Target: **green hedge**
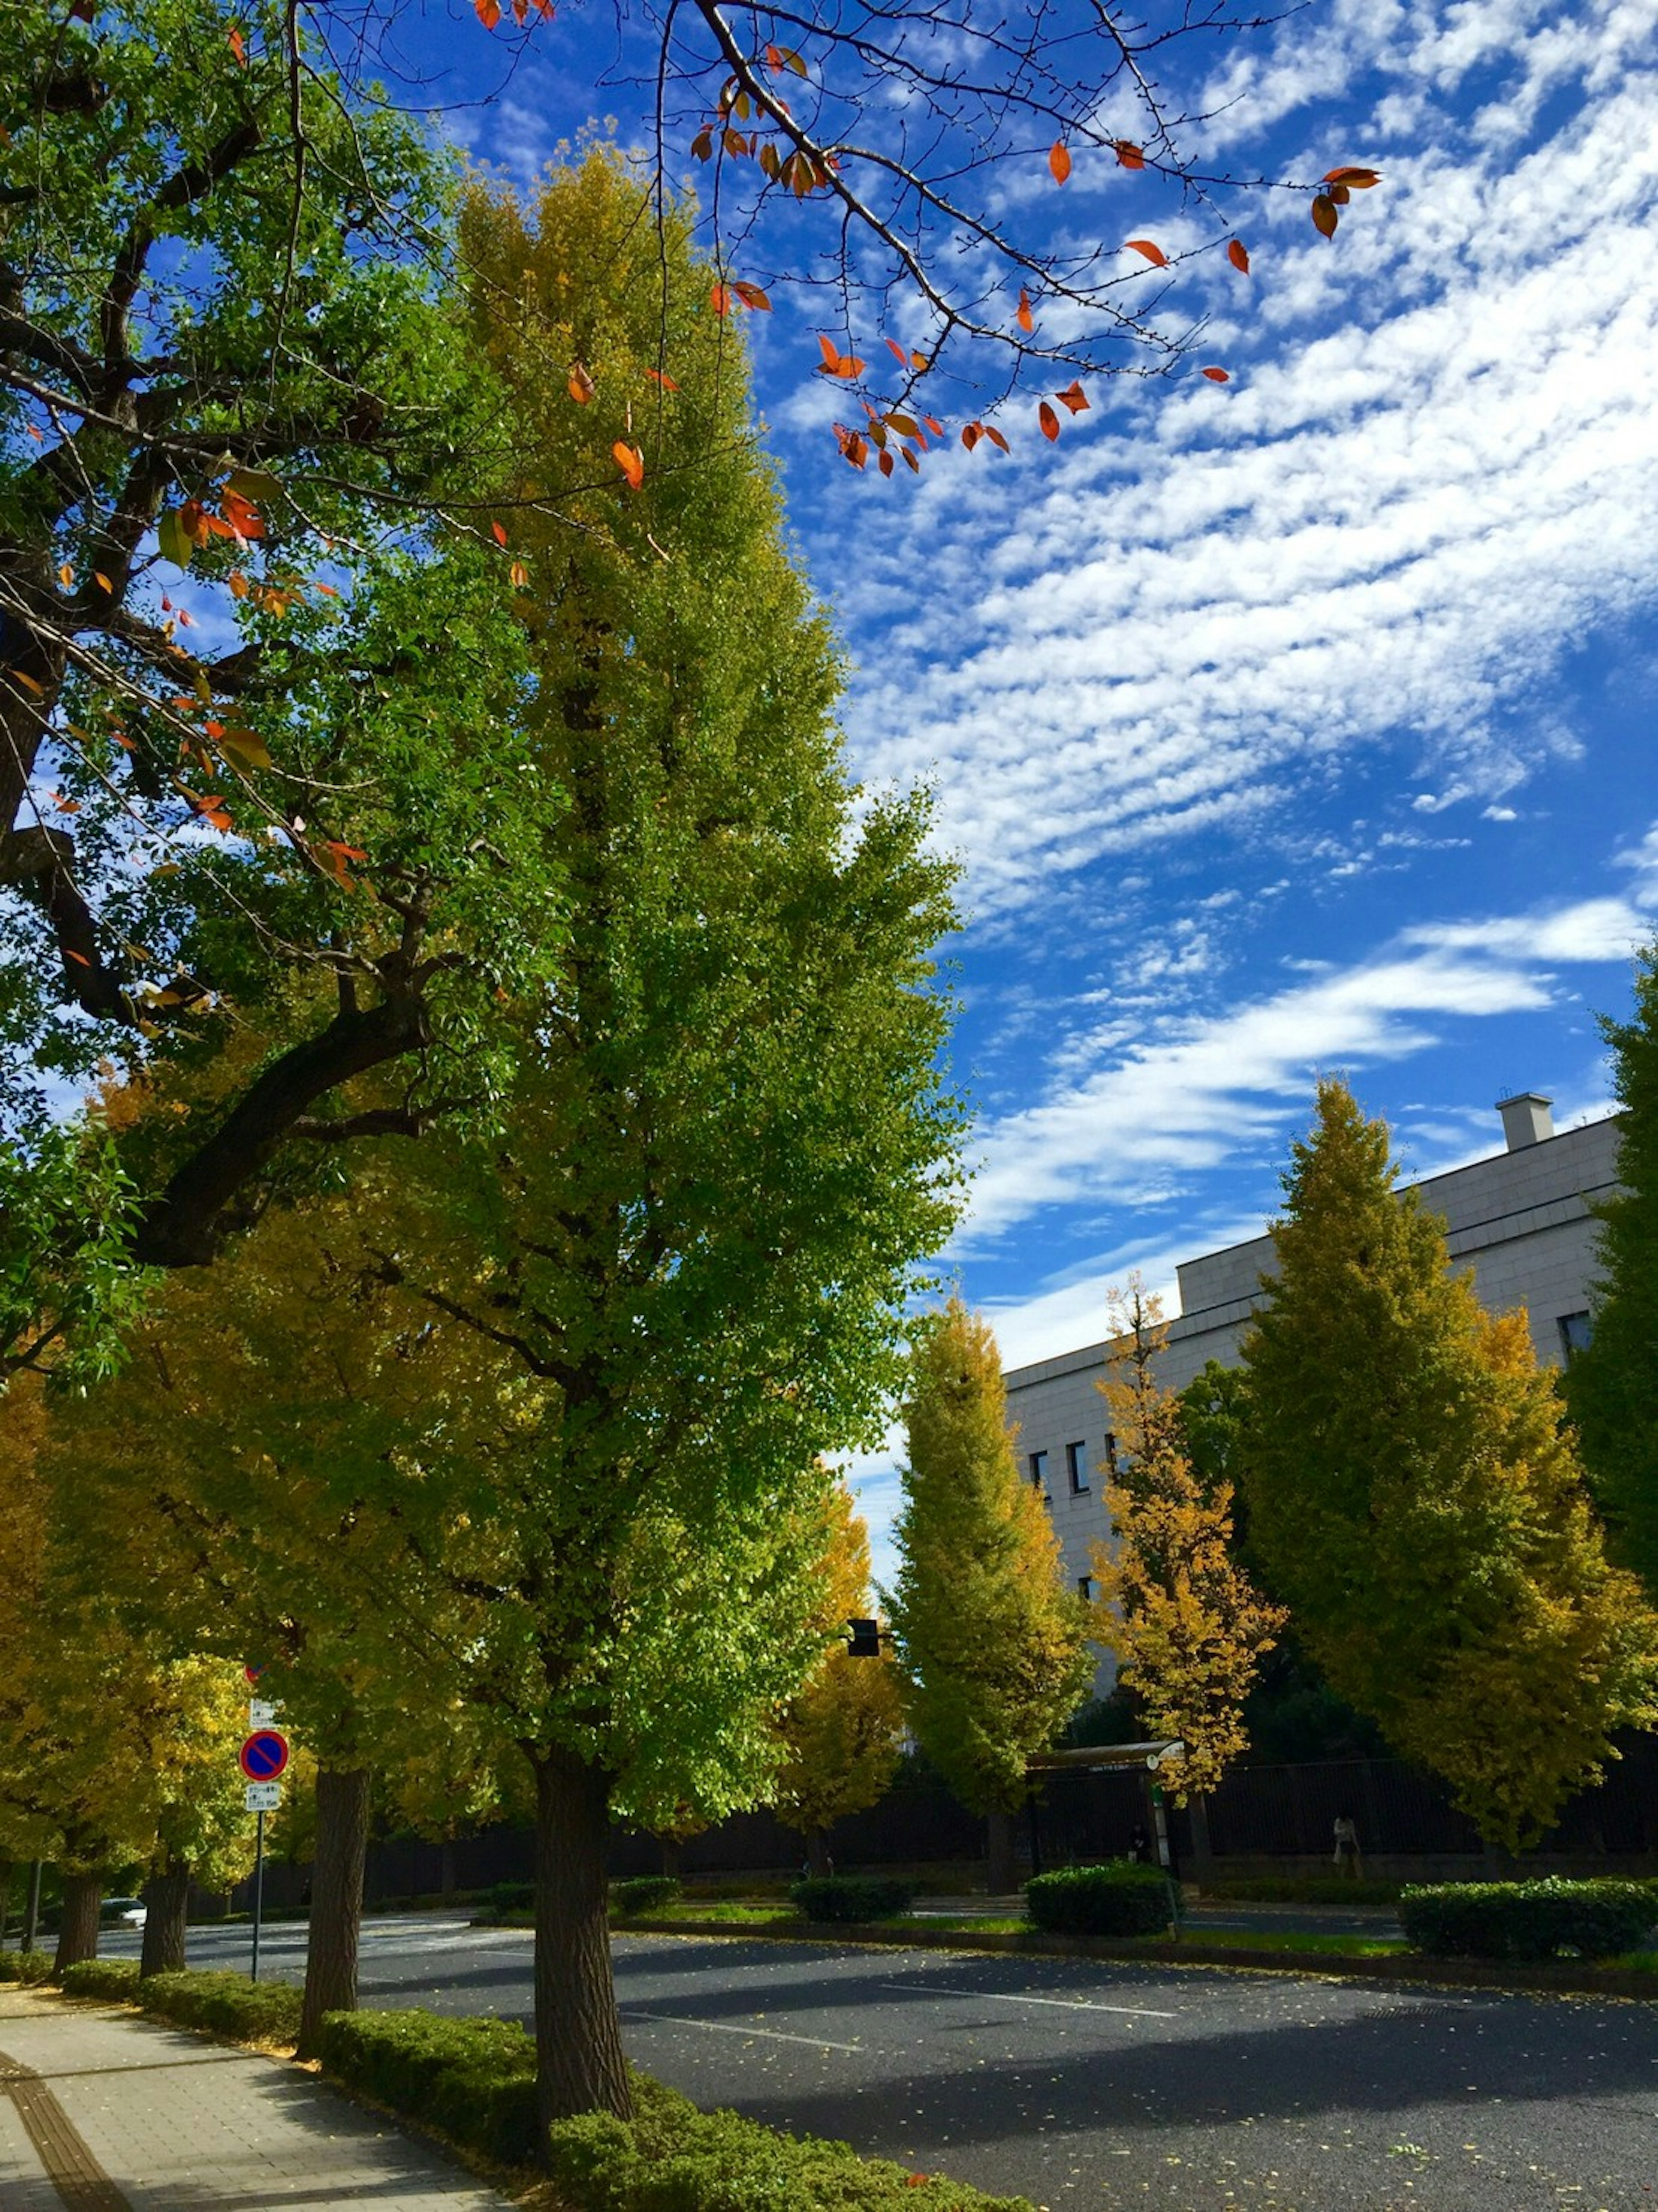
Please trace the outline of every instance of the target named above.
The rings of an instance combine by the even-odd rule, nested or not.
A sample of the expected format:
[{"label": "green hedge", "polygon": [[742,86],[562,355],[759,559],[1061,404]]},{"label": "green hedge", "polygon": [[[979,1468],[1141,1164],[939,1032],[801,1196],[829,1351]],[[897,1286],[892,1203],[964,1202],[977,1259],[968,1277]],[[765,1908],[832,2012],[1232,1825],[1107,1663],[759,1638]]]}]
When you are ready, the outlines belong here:
[{"label": "green hedge", "polygon": [[1024,1888],[1028,1917],[1037,1928],[1049,1932],[1121,1936],[1163,1933],[1170,1924],[1174,1910],[1169,1881],[1160,1869],[1127,1860],[1060,1869],[1034,1877]]},{"label": "green hedge", "polygon": [[527,1881],[497,1882],[488,1893],[489,1905],[501,1914],[513,1914],[532,1911],[534,1904],[534,1884]]},{"label": "green hedge", "polygon": [[275,1982],[254,1983],[234,1971],[182,1971],[158,1974],[137,1983],[133,1993],[143,2011],[185,2027],[200,2029],[240,2041],[293,2045],[298,2039],[302,1999],[300,1989]]},{"label": "green hedge", "polygon": [[908,1911],[919,1889],[914,1881],[896,1878],[846,1875],[805,1878],[790,1886],[788,1898],[807,1920],[815,1923],[859,1923],[895,1917]]},{"label": "green hedge", "polygon": [[78,1996],[108,1998],[124,2002],[136,2001],[139,1992],[140,1967],[137,1960],[103,1960],[94,1959],[75,1962],[65,1968],[59,1984],[67,1994]]},{"label": "green hedge", "polygon": [[677,1878],[666,1875],[645,1875],[620,1881],[612,1885],[610,1897],[616,1911],[625,1917],[647,1913],[681,1899],[683,1887]]},{"label": "green hedge", "polygon": [[460,2144],[506,2163],[529,2164],[535,2154],[535,2051],[531,2037],[516,2022],[480,2018],[452,2019],[418,2010],[329,2014],[321,2023],[318,2054],[327,2072],[387,2106],[430,2124]]},{"label": "green hedge", "polygon": [[786,2136],[728,2112],[702,2112],[675,2093],[636,2075],[634,2081],[635,2118],[626,2123],[604,2114],[588,2114],[556,2124],[550,2132],[550,2161],[555,2186],[576,2212],[1033,2212],[1025,2197],[991,2197],[967,2185],[937,2177],[920,2177],[890,2161],[862,2159],[845,2143]]},{"label": "green hedge", "polygon": [[1398,1913],[1407,1940],[1418,1949],[1434,1956],[1513,1960],[1546,1960],[1563,1949],[1592,1960],[1612,1956],[1637,1948],[1658,1921],[1658,1890],[1642,1881],[1611,1879],[1580,1881],[1553,1878],[1525,1882],[1406,1887],[1400,1893]]},{"label": "green hedge", "polygon": [[29,1984],[42,1984],[51,1977],[54,1958],[51,1953],[37,1949],[22,1951],[0,1951],[0,1983],[21,1983]]}]

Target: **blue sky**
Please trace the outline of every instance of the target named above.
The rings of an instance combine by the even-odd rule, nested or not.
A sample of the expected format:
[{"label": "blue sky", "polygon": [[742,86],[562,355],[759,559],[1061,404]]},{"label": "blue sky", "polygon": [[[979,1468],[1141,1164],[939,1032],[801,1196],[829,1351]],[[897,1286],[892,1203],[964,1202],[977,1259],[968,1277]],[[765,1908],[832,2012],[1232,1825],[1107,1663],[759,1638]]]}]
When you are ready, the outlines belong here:
[{"label": "blue sky", "polygon": [[[1594,1014],[1628,1006],[1630,952],[1658,913],[1658,451],[1654,206],[1658,192],[1658,18],[1649,0],[1323,0],[1260,33],[1195,56],[1178,91],[1218,114],[1185,143],[1214,163],[1307,177],[1347,161],[1384,172],[1327,244],[1297,199],[1253,195],[1232,216],[1254,259],[1247,283],[1210,258],[1182,276],[1172,306],[1211,319],[1199,359],[1225,362],[1235,380],[1092,382],[1094,407],[1048,449],[1023,410],[1011,459],[945,448],[915,478],[853,475],[835,454],[809,304],[754,318],[762,395],[804,557],[835,608],[854,663],[845,719],[853,759],[866,779],[936,781],[943,840],[963,859],[967,927],[951,950],[963,1006],[955,1066],[978,1112],[975,1199],[946,1264],[996,1322],[1010,1364],[1098,1338],[1107,1285],[1259,1231],[1320,1070],[1345,1070],[1366,1106],[1389,1117],[1406,1169],[1425,1174],[1497,1147],[1497,1097],[1522,1087],[1552,1093],[1560,1124],[1606,1110],[1607,1076]],[[635,134],[629,87],[590,91],[603,15],[575,13],[535,36],[501,97],[458,118],[472,149],[525,176],[593,106]],[[1109,239],[1144,229],[1144,185],[1102,156],[1083,158],[1062,198],[1034,158],[1028,190],[1051,193],[1054,219]],[[488,40],[459,3],[422,23],[470,84]],[[1175,212],[1154,232],[1171,253],[1200,227]],[[878,1522],[892,1493],[874,1467],[865,1498]]]}]

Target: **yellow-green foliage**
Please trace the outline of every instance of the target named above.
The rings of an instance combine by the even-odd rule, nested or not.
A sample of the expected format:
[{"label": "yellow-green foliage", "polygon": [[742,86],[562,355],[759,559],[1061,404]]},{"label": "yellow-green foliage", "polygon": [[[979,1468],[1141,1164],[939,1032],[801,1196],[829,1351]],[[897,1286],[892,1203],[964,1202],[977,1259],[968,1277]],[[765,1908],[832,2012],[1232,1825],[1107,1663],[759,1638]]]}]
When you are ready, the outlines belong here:
[{"label": "yellow-green foliage", "polygon": [[35,1377],[22,1376],[0,1399],[0,1850],[10,1857],[43,1856],[78,1874],[136,1860],[159,1869],[181,1857],[202,1867],[204,1879],[228,1885],[251,1862],[234,1753],[244,1716],[234,1671],[222,1662],[175,1655],[171,1640],[136,1626],[67,1572],[55,1490],[44,1471],[50,1430],[42,1391]]},{"label": "yellow-green foliage", "polygon": [[1092,1565],[1100,1590],[1093,1634],[1117,1656],[1121,1680],[1135,1694],[1153,1737],[1181,1739],[1184,1753],[1164,1763],[1158,1778],[1183,1802],[1187,1793],[1211,1791],[1248,1743],[1242,1709],[1262,1656],[1272,1646],[1285,1613],[1258,1595],[1233,1556],[1230,1484],[1206,1494],[1193,1471],[1181,1428],[1180,1401],[1157,1386],[1153,1370],[1169,1335],[1157,1301],[1135,1281],[1126,1297],[1113,1293],[1111,1322],[1118,1340],[1102,1390],[1118,1445],[1117,1471],[1104,1492],[1115,1542],[1093,1547]]},{"label": "yellow-green foliage", "polygon": [[1450,1273],[1443,1226],[1408,1193],[1395,1197],[1386,1125],[1366,1120],[1343,1085],[1324,1082],[1314,1133],[1294,1149],[1284,1216],[1272,1232],[1278,1268],[1244,1347],[1248,1381],[1243,1454],[1252,1539],[1305,1644],[1339,1694],[1377,1721],[1397,1751],[1442,1773],[1484,1836],[1512,1847],[1536,1838],[1574,1789],[1599,1777],[1613,1729],[1658,1719],[1658,1627],[1634,1578],[1608,1565],[1552,1373],[1539,1370],[1523,1313],[1491,1318],[1465,1275]]},{"label": "yellow-green foliage", "polygon": [[839,1819],[874,1804],[885,1790],[898,1762],[903,1717],[902,1684],[888,1644],[877,1657],[852,1657],[845,1645],[847,1620],[867,1615],[871,1569],[867,1531],[844,1484],[835,1483],[824,1506],[825,1540],[820,1571],[823,1594],[816,1625],[832,1641],[811,1677],[783,1711],[777,1728],[785,1754],[771,1800],[781,1819],[805,1834],[825,1830]]},{"label": "yellow-green foliage", "polygon": [[918,1741],[969,1808],[1008,1813],[1023,1802],[1027,1759],[1052,1742],[1084,1692],[1092,1670],[1087,1609],[1060,1582],[1059,1543],[1040,1494],[1020,1477],[1006,1417],[999,1352],[990,1327],[955,1299],[920,1333],[905,1417],[909,1455],[897,1532],[902,1562],[891,1609],[908,1678],[908,1712]]}]

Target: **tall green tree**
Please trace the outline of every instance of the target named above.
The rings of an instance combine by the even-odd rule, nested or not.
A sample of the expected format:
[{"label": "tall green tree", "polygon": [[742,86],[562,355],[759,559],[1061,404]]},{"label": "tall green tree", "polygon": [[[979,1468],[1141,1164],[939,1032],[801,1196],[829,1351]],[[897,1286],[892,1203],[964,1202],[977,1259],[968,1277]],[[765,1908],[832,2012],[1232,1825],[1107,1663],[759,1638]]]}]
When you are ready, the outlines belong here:
[{"label": "tall green tree", "polygon": [[1572,1357],[1564,1378],[1567,1405],[1578,1431],[1584,1465],[1606,1525],[1608,1545],[1619,1561],[1640,1577],[1650,1598],[1658,1603],[1658,946],[1649,946],[1637,955],[1632,1016],[1601,1025],[1611,1050],[1613,1092],[1622,1108],[1618,1160],[1619,1194],[1600,1206],[1599,1276],[1593,1295],[1593,1333],[1589,1344]]},{"label": "tall green tree", "polygon": [[1339,1695],[1376,1720],[1396,1751],[1437,1771],[1486,1838],[1514,1849],[1542,1832],[1574,1789],[1599,1777],[1614,1730],[1657,1716],[1658,1626],[1633,1577],[1609,1566],[1552,1376],[1538,1369],[1523,1312],[1492,1319],[1480,1306],[1468,1278],[1450,1269],[1443,1226],[1409,1191],[1397,1193],[1386,1125],[1365,1119],[1343,1084],[1321,1083],[1314,1132],[1293,1148],[1283,1216],[1272,1231],[1278,1264],[1244,1346],[1248,1395],[1242,1444],[1252,1538],[1305,1646]]},{"label": "tall green tree", "polygon": [[990,1326],[954,1298],[918,1334],[904,1410],[908,1447],[903,1506],[896,1528],[901,1563],[890,1607],[908,1681],[908,1712],[917,1741],[963,1802],[987,1819],[987,1887],[995,1894],[1014,1887],[1013,1817],[1028,1796],[1027,1761],[1054,1741],[1084,1693],[1093,1669],[1088,1607],[1060,1583],[1060,1545],[1041,1493],[1020,1476],[1007,1419],[999,1356]]},{"label": "tall green tree", "polygon": [[[478,1606],[465,1651],[472,1682],[530,1760],[537,1800],[536,2021],[545,2114],[629,2104],[610,1968],[604,1873],[610,1812],[655,1826],[762,1799],[778,1753],[772,1717],[823,1649],[811,1615],[823,1455],[878,1434],[883,1395],[900,1376],[899,1314],[955,1212],[959,1112],[936,1072],[949,1009],[932,984],[932,945],[950,922],[950,868],[926,852],[927,806],[914,794],[863,802],[847,779],[834,717],[841,663],[824,619],[786,554],[776,487],[756,448],[743,349],[719,317],[678,216],[653,229],[644,185],[616,159],[597,154],[550,184],[532,211],[480,191],[463,225],[467,259],[493,295],[519,303],[513,331],[483,331],[526,489],[540,481],[591,483],[567,530],[522,526],[536,675],[528,718],[544,774],[571,795],[548,841],[569,915],[545,994],[525,996],[522,1070],[497,1143],[425,1152],[401,1182],[407,1224],[373,1237],[380,1272],[433,1327],[462,1329],[498,1363],[508,1446],[450,1472],[465,1541],[431,1540],[430,1574]],[[674,367],[646,417],[632,392],[661,346]],[[549,353],[582,366],[580,402],[541,372]],[[612,448],[632,444],[646,463],[637,492],[617,480]],[[402,1508],[444,1505],[435,1481]]]},{"label": "tall green tree", "polygon": [[1093,1568],[1100,1590],[1094,1633],[1118,1660],[1121,1679],[1156,1738],[1181,1740],[1185,1749],[1162,1766],[1158,1778],[1183,1804],[1187,1792],[1211,1792],[1249,1741],[1243,1711],[1264,1655],[1271,1650],[1286,1613],[1256,1592],[1234,1553],[1230,1481],[1206,1488],[1194,1470],[1182,1426],[1181,1400],[1157,1384],[1154,1370],[1169,1335],[1158,1302],[1137,1280],[1111,1300],[1110,1325],[1117,1346],[1102,1389],[1118,1448],[1104,1493],[1114,1541],[1094,1547]]}]

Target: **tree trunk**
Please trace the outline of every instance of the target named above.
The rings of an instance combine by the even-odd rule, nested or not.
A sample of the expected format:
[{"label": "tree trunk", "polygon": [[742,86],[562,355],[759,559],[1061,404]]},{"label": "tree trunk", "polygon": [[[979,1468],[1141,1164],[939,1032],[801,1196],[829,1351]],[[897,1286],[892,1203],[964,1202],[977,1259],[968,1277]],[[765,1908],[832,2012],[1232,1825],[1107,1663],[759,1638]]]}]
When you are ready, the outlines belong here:
[{"label": "tree trunk", "polygon": [[833,1875],[833,1867],[828,1846],[828,1832],[821,1827],[805,1832],[806,1861],[809,1875],[814,1878],[826,1878]]},{"label": "tree trunk", "polygon": [[323,2015],[330,2011],[355,2011],[357,2008],[358,1948],[369,1817],[370,1776],[367,1767],[337,1768],[320,1766],[316,1779],[316,1831],[305,1986],[297,2055],[313,2057]]},{"label": "tree trunk", "polygon": [[987,1819],[987,1893],[993,1897],[1011,1894],[1018,1887],[1015,1850],[1015,1814],[999,1809],[991,1811]]},{"label": "tree trunk", "polygon": [[594,2109],[630,2118],[632,2104],[611,1971],[608,1917],[609,1780],[602,1770],[560,1748],[531,1758],[537,1784],[534,1974],[538,2115],[543,2124]]},{"label": "tree trunk", "polygon": [[63,1884],[62,1917],[53,1968],[54,1977],[60,1976],[68,1965],[97,1957],[102,1884],[101,1873],[65,1875]]},{"label": "tree trunk", "polygon": [[190,1869],[187,1862],[175,1859],[160,1874],[153,1876],[143,1886],[142,1895],[146,1909],[141,1956],[141,1978],[161,1972],[182,1972],[185,1968],[186,1930]]},{"label": "tree trunk", "polygon": [[0,1949],[3,1949],[9,1921],[14,1864],[9,1859],[0,1857]]},{"label": "tree trunk", "polygon": [[664,1833],[658,1838],[661,1873],[664,1876],[678,1880],[681,1875],[683,1847],[679,1838]]}]

